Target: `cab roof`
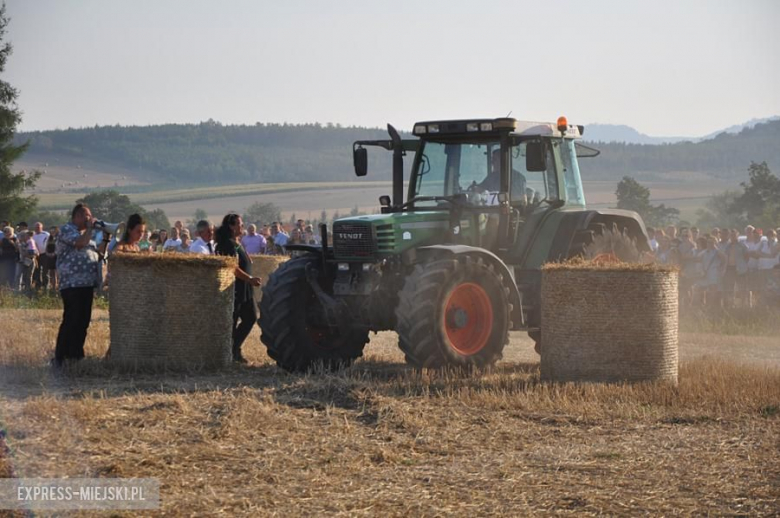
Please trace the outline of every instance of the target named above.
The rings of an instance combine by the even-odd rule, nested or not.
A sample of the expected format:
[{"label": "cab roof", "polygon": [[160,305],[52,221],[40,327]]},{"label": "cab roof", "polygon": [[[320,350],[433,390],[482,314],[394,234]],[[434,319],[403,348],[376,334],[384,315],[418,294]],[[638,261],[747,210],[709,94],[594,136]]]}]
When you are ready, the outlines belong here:
[{"label": "cab roof", "polygon": [[413,131],[414,135],[424,139],[436,140],[451,137],[496,137],[503,133],[508,133],[513,136],[537,136],[548,137],[581,138],[584,131],[584,126],[580,126],[567,124],[565,133],[561,132],[556,123],[547,122],[520,121],[513,118],[499,118],[495,119],[475,119],[424,121],[415,123]]}]

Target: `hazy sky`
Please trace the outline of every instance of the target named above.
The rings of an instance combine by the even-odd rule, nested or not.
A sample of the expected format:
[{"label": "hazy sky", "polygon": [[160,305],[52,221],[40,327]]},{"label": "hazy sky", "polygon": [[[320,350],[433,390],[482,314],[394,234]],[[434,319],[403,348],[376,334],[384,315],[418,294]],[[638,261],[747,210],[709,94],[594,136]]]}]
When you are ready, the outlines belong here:
[{"label": "hazy sky", "polygon": [[19,103],[24,113],[22,131],[110,124],[136,125],[213,120],[227,123],[284,122],[327,122],[378,127],[388,122],[407,130],[418,119],[514,116],[519,119],[552,120],[564,113],[572,123],[623,123],[655,136],[697,136],[754,118],[780,114],[780,0],[690,0],[469,1],[273,0],[6,0],[11,19],[8,36],[15,48],[3,77],[20,90]]}]

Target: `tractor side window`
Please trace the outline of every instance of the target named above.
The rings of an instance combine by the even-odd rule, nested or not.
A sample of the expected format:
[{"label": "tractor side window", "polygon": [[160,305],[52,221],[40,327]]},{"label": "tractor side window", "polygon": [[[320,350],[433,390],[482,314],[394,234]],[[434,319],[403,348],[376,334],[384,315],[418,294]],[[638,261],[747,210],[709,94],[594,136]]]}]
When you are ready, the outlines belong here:
[{"label": "tractor side window", "polygon": [[[522,142],[512,147],[512,205],[517,204],[523,193],[529,203],[538,202],[544,199],[553,200],[558,200],[558,189],[555,171],[555,164],[550,146],[546,146],[547,161],[547,171],[527,171],[525,167],[526,163],[526,142]],[[524,193],[516,192],[518,178],[524,181]]]},{"label": "tractor side window", "polygon": [[561,154],[564,170],[563,172],[565,193],[566,200],[568,204],[585,206],[585,200],[577,158],[574,140],[570,139],[564,139],[565,141],[561,148]]}]

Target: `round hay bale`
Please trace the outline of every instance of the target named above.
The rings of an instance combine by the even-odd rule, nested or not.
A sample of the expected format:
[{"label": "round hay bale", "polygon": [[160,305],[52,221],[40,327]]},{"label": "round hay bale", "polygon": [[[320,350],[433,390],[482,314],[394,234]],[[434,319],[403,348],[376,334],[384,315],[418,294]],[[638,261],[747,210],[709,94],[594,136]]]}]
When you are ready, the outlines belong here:
[{"label": "round hay bale", "polygon": [[[289,257],[285,255],[251,255],[252,263],[252,272],[253,276],[261,277],[264,285],[268,280],[270,275],[283,263],[289,259]],[[259,305],[262,295],[262,287],[254,288],[254,298],[258,305]]]},{"label": "round hay bale", "polygon": [[547,265],[542,271],[541,322],[542,330],[541,359],[541,378],[546,381],[632,382],[658,380],[677,382],[678,370],[678,272],[674,269],[655,265],[597,264],[584,262]]},{"label": "round hay bale", "polygon": [[230,364],[232,353],[232,319],[236,260],[230,257],[174,254],[128,254],[116,253],[110,259],[109,307],[111,344],[110,360],[126,364],[162,363],[170,367],[192,365],[208,367],[221,367]]}]

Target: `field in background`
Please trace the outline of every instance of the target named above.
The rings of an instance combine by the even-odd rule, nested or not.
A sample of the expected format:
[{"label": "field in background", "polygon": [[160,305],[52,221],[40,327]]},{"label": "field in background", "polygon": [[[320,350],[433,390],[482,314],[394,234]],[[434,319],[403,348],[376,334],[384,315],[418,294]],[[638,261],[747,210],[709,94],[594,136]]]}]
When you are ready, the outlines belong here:
[{"label": "field in background", "polygon": [[663,385],[550,385],[539,383],[538,359],[525,335],[514,332],[503,361],[490,371],[469,374],[412,370],[405,366],[393,332],[375,335],[366,350],[366,358],[339,374],[290,375],[277,369],[264,354],[256,328],[247,341],[246,354],[251,363],[218,373],[192,371],[129,375],[98,361],[108,345],[108,315],[96,310],[87,345],[88,359],[71,371],[56,376],[45,364],[53,346],[61,313],[55,310],[1,310],[4,328],[0,340],[0,425],[7,430],[10,453],[0,459],[0,470],[19,476],[57,477],[64,476],[160,477],[164,511],[175,515],[208,512],[295,515],[345,514],[354,515],[521,515],[530,513],[687,514],[731,514],[776,515],[780,509],[780,463],[776,460],[780,434],[780,352],[774,336],[727,336],[709,333],[682,333],[680,386]]},{"label": "field in background", "polygon": [[[330,216],[337,212],[344,215],[357,206],[360,211],[368,213],[377,210],[379,195],[391,194],[391,182],[368,180],[355,181],[351,177],[351,181],[323,183],[287,183],[236,185],[163,190],[128,194],[132,200],[148,209],[163,209],[171,220],[192,218],[196,209],[202,209],[214,219],[231,211],[244,212],[247,207],[256,202],[272,202],[281,208],[285,219],[294,214],[308,219],[319,218],[322,209]],[[651,190],[653,203],[662,203],[681,210],[681,218],[695,222],[695,211],[706,203],[709,196],[735,187],[727,184],[714,182],[694,183],[669,182],[644,182]],[[599,208],[613,207],[616,203],[614,194],[616,183],[586,180],[584,185],[589,206]],[[49,210],[70,208],[84,192],[38,193],[41,208]]]}]

